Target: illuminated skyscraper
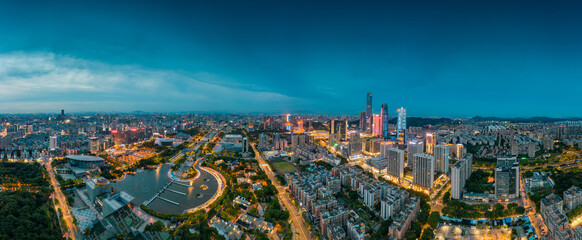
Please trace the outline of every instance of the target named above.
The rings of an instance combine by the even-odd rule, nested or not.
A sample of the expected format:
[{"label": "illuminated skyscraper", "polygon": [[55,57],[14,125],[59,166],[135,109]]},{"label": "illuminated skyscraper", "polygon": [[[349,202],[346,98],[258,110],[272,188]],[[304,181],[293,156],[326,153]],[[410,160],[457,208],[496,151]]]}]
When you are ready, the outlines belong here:
[{"label": "illuminated skyscraper", "polygon": [[433,187],[435,174],[434,157],[430,155],[423,153],[418,153],[413,155],[413,183],[418,186],[430,189]]},{"label": "illuminated skyscraper", "polygon": [[[401,142],[405,143],[406,141],[405,137],[406,135],[406,109],[402,107],[397,110],[398,115],[397,124],[397,139],[399,143]],[[402,132],[402,140],[400,140],[401,136],[400,136]]]},{"label": "illuminated skyscraper", "polygon": [[340,140],[342,141],[346,141],[347,139],[347,127],[348,125],[347,120],[332,120],[331,123],[330,130],[330,134],[339,134]]},{"label": "illuminated skyscraper", "polygon": [[388,111],[388,105],[385,103],[381,105],[381,117],[382,121],[381,128],[382,137],[386,139],[387,138],[388,138],[389,131],[388,122],[389,118]]},{"label": "illuminated skyscraper", "polygon": [[397,148],[390,148],[387,152],[388,165],[387,168],[387,173],[400,180],[400,179],[404,177],[404,151]]},{"label": "illuminated skyscraper", "polygon": [[448,173],[449,169],[449,147],[445,145],[439,145],[441,144],[434,146],[434,155],[436,166],[436,171],[439,172],[444,173]]},{"label": "illuminated skyscraper", "polygon": [[519,198],[520,194],[520,176],[519,163],[516,159],[516,155],[512,156],[498,156],[497,160],[497,164],[495,168],[495,193],[496,199],[504,201]]},{"label": "illuminated skyscraper", "polygon": [[367,94],[366,109],[366,116],[367,118],[371,118],[372,116],[372,94],[370,92]]},{"label": "illuminated skyscraper", "polygon": [[412,166],[413,160],[413,156],[418,153],[424,153],[424,143],[420,141],[409,141],[407,145],[407,159],[409,166]]},{"label": "illuminated skyscraper", "polygon": [[57,136],[50,136],[49,141],[49,147],[51,151],[56,149],[57,147]]},{"label": "illuminated skyscraper", "polygon": [[432,133],[426,133],[425,143],[426,149],[425,153],[432,154],[434,153],[433,149],[436,144],[436,135]]},{"label": "illuminated skyscraper", "polygon": [[373,114],[372,134],[375,136],[378,136],[382,134],[381,128],[382,122],[381,115],[375,114]]},{"label": "illuminated skyscraper", "polygon": [[366,112],[361,112],[360,115],[360,128],[361,132],[362,132],[366,131],[367,127],[366,126],[367,119],[366,118]]},{"label": "illuminated skyscraper", "polygon": [[90,140],[90,152],[93,153],[98,153],[100,149],[100,143],[99,138],[95,137],[91,137]]}]

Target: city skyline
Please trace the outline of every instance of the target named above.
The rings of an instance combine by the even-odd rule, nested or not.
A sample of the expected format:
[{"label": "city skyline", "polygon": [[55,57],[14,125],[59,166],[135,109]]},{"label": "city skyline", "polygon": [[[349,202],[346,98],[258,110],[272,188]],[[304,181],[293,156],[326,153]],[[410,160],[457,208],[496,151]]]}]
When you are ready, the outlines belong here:
[{"label": "city skyline", "polygon": [[0,44],[0,113],[50,112],[63,108],[73,112],[187,112],[191,111],[237,113],[259,112],[345,114],[355,115],[365,110],[363,95],[371,90],[374,96],[373,112],[380,113],[380,103],[389,103],[391,115],[396,107],[405,107],[411,117],[468,117],[477,116],[522,117],[544,116],[553,117],[582,117],[582,112],[576,108],[580,103],[576,90],[579,86],[582,51],[578,46],[582,36],[576,30],[581,21],[575,10],[580,3],[570,2],[545,3],[536,1],[503,3],[498,1],[484,3],[440,2],[409,3],[403,2],[388,2],[364,4],[337,2],[330,9],[326,2],[294,4],[266,2],[221,4],[180,2],[172,5],[154,2],[113,4],[103,3],[83,3],[71,1],[54,6],[43,2],[36,3],[34,8],[19,2],[5,2],[0,10],[0,31],[4,32]]}]

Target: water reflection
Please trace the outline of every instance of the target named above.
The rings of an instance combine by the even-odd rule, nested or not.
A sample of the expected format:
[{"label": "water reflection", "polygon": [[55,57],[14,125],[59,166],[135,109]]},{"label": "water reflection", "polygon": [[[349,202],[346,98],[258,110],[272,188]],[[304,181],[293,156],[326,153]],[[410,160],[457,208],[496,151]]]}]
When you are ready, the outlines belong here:
[{"label": "water reflection", "polygon": [[[179,203],[179,205],[173,204],[158,198],[152,201],[149,206],[155,210],[160,212],[177,214],[181,213],[185,210],[199,206],[209,200],[217,190],[219,184],[210,173],[202,170],[199,177],[194,181],[190,182],[191,187],[187,187],[188,183],[181,185],[174,183],[167,187],[177,192],[165,190],[160,196],[175,202]],[[154,170],[148,170],[132,175],[127,175],[126,178],[113,184],[113,187],[120,191],[125,191],[135,197],[134,203],[139,205],[149,200],[171,180],[168,175],[171,165],[166,164]],[[204,191],[199,187],[204,184],[209,187]],[[203,197],[199,198],[196,195],[204,192]],[[186,193],[186,195],[183,195],[175,192]],[[206,181],[203,179],[211,179]]]}]

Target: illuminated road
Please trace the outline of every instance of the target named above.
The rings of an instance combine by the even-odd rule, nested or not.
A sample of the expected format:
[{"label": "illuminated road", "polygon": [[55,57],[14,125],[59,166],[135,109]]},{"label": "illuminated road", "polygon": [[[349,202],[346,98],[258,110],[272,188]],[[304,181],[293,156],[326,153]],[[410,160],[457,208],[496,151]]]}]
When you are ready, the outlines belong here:
[{"label": "illuminated road", "polygon": [[292,202],[288,192],[285,189],[285,187],[281,186],[277,180],[276,180],[274,175],[267,163],[256,149],[254,142],[251,145],[255,154],[256,158],[260,165],[267,164],[267,166],[263,168],[269,178],[278,191],[278,197],[280,201],[284,204],[285,208],[289,211],[291,223],[295,232],[295,233],[299,235],[298,239],[311,239],[311,236],[302,216],[299,215],[299,211]]},{"label": "illuminated road", "polygon": [[49,175],[51,184],[54,188],[54,192],[53,197],[57,199],[58,205],[57,205],[61,210],[62,214],[62,219],[64,219],[68,233],[65,233],[65,236],[71,239],[75,239],[76,227],[73,222],[73,218],[70,211],[66,198],[63,194],[61,190],[58,182],[56,179],[55,175],[51,166],[51,160],[44,162],[46,168]]},{"label": "illuminated road", "polygon": [[444,194],[445,193],[449,191],[451,187],[451,184],[449,183],[448,182],[445,186],[444,191],[443,189],[440,195],[437,200],[432,200],[430,203],[431,207],[431,211],[436,211],[441,212],[441,211],[444,207],[444,205],[442,201]]},{"label": "illuminated road", "polygon": [[540,222],[536,216],[537,215],[535,205],[527,196],[527,194],[525,191],[525,186],[524,181],[526,181],[522,178],[521,177],[520,185],[521,195],[521,199],[523,207],[526,208],[526,213],[530,219],[531,222],[539,239],[540,238],[544,236],[541,230],[541,228],[545,228],[545,224],[542,222]]}]

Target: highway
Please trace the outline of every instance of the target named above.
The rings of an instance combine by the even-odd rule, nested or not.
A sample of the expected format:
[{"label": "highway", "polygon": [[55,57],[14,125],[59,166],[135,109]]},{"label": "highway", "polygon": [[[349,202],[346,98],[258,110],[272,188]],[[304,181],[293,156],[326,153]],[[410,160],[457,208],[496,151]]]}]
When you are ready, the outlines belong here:
[{"label": "highway", "polygon": [[57,181],[51,165],[52,160],[43,161],[49,175],[50,181],[54,191],[53,197],[58,201],[57,207],[61,209],[62,214],[62,218],[64,219],[66,225],[65,227],[69,230],[64,236],[72,239],[76,239],[76,227],[73,222],[73,218],[70,211],[66,198],[63,194],[60,188],[58,181]]},{"label": "highway", "polygon": [[254,143],[251,143],[256,158],[260,165],[267,164],[267,166],[263,168],[269,178],[278,191],[278,197],[280,202],[284,203],[285,209],[289,211],[291,223],[296,234],[298,234],[298,239],[311,239],[311,235],[305,223],[303,217],[298,213],[300,212],[292,202],[288,192],[286,191],[285,187],[280,185],[276,179],[274,174],[270,168],[267,162],[262,158],[261,153],[257,151]]}]

